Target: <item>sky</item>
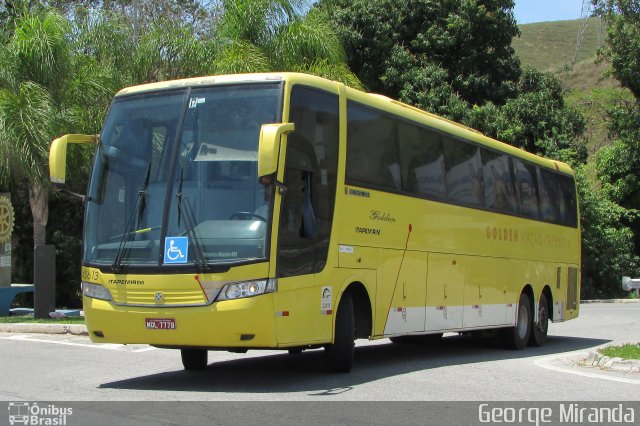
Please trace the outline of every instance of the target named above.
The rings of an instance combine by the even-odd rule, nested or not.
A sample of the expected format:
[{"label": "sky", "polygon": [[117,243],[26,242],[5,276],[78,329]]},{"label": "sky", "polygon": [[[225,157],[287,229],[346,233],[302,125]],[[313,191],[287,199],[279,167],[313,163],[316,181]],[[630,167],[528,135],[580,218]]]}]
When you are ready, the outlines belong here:
[{"label": "sky", "polygon": [[522,24],[539,22],[563,20],[570,20],[579,19],[581,16],[583,0],[515,0],[515,4],[514,13],[518,24]]}]

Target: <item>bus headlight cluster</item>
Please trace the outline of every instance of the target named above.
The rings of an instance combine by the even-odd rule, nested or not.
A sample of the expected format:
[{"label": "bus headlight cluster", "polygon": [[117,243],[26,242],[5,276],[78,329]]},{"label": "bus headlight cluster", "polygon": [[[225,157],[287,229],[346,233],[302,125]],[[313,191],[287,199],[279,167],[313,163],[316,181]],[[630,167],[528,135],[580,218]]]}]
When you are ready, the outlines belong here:
[{"label": "bus headlight cluster", "polygon": [[271,279],[267,280],[256,280],[252,281],[236,282],[225,285],[220,292],[217,298],[218,301],[251,297],[276,291],[277,287],[277,279]]},{"label": "bus headlight cluster", "polygon": [[85,282],[81,282],[83,295],[92,298],[103,300],[111,301],[112,297],[108,289],[103,286]]}]

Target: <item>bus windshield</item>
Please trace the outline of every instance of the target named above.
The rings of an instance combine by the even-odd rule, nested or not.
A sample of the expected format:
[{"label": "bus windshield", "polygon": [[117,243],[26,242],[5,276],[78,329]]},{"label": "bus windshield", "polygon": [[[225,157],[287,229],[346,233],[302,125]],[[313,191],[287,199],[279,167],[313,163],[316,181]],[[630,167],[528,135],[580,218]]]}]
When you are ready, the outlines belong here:
[{"label": "bus windshield", "polygon": [[281,88],[279,83],[253,83],[201,88],[191,88],[118,97],[113,103],[101,134],[88,193],[84,251],[84,262],[98,266],[111,264],[114,270],[128,266],[155,266],[183,264],[206,268],[210,264],[234,263],[266,260],[268,232],[271,228],[273,188],[259,184],[257,173],[257,151],[261,124],[278,122]]}]

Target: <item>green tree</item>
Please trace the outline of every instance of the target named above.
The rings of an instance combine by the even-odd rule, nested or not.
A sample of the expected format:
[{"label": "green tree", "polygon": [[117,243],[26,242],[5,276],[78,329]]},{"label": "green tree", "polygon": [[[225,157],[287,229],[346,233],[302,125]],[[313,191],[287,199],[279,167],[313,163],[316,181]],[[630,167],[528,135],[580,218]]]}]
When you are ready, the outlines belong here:
[{"label": "green tree", "polygon": [[562,84],[554,75],[529,69],[522,72],[511,45],[512,38],[520,34],[512,13],[513,1],[503,0],[472,1],[430,0],[322,0],[319,6],[327,11],[338,28],[345,45],[350,65],[368,88],[478,129],[489,135],[529,151],[576,164],[587,160],[584,142],[579,137],[585,130],[585,118],[564,103]]},{"label": "green tree", "polygon": [[[511,46],[511,39],[519,33],[512,10],[514,2],[509,0],[320,0],[320,7],[328,12],[339,31],[347,52],[350,67],[368,89],[405,101],[419,100],[416,90],[438,85],[440,93],[423,99],[422,107],[434,110],[432,101],[455,102],[455,94],[472,105],[491,101],[500,105],[513,94],[513,85],[520,73],[519,63]],[[449,89],[438,83],[443,80],[447,81]]]},{"label": "green tree", "polygon": [[586,145],[581,137],[586,127],[586,121],[578,111],[566,105],[561,84],[556,76],[548,72],[544,73],[528,67],[523,73],[516,86],[517,96],[506,101],[504,105],[499,107],[491,103],[472,109],[465,118],[465,123],[495,138],[533,153],[577,165],[585,163],[587,158]]},{"label": "green tree", "polygon": [[[215,23],[217,27],[211,36],[195,28],[197,24],[170,14],[140,24],[143,29],[135,38],[128,2],[109,2],[110,8],[102,8],[101,2],[83,1],[65,9],[72,1],[33,2],[33,15],[26,14],[17,18],[0,52],[0,86],[7,115],[0,110],[0,177],[13,182],[15,195],[20,200],[28,191],[22,187],[47,188],[47,149],[53,137],[66,133],[98,133],[114,93],[121,88],[135,84],[223,72],[290,71],[308,71],[359,87],[359,82],[346,66],[344,52],[334,31],[323,14],[317,10],[308,17],[296,1],[237,1],[219,2]],[[49,205],[54,210],[47,235],[59,251],[58,272],[58,300],[67,305],[76,305],[81,229],[81,204],[55,196],[50,204],[46,202],[34,211],[34,229],[38,229],[37,241],[41,242],[45,221],[36,222],[35,217],[44,217]],[[68,180],[74,191],[83,193],[92,154],[89,150],[77,153],[72,146],[68,154],[69,172]],[[31,251],[21,242],[17,251],[26,259],[20,269],[24,280],[29,280]],[[37,35],[51,37],[42,43],[35,35],[25,40],[23,29],[31,22],[35,28],[44,25],[47,29]],[[71,22],[52,12],[38,12],[43,4],[59,6]],[[253,57],[243,50],[244,45],[266,60],[267,67],[257,66]],[[19,228],[23,239],[28,219],[24,213]],[[39,75],[29,68],[45,65],[49,67]],[[33,46],[41,46],[40,60],[35,57]],[[242,17],[254,19],[251,29]],[[264,36],[254,38],[253,29]],[[49,26],[55,27],[54,35],[50,34]],[[21,136],[25,150],[17,141]],[[22,205],[17,210],[27,212]],[[172,4],[189,3],[166,1]],[[45,198],[52,195],[45,191]]]},{"label": "green tree", "polygon": [[581,166],[576,169],[576,177],[580,201],[582,236],[582,299],[610,298],[624,296],[620,283],[621,277],[625,275],[635,275],[639,271],[640,260],[635,252],[634,233],[628,225],[632,213],[613,202],[598,188],[598,182],[588,176],[594,172],[588,172],[588,167]]},{"label": "green tree", "polygon": [[[99,70],[92,67],[96,64],[76,51],[68,21],[58,14],[49,11],[22,15],[16,19],[10,38],[0,49],[0,159],[0,173],[5,187],[11,186],[17,202],[28,199],[32,218],[22,217],[27,223],[32,221],[33,245],[45,244],[50,237],[61,253],[58,263],[59,294],[68,296],[57,299],[65,305],[70,305],[69,298],[77,299],[79,268],[79,260],[73,261],[79,253],[79,234],[64,235],[46,232],[49,216],[48,148],[53,138],[65,133],[96,131],[95,123],[97,118],[95,100],[112,96],[113,91],[104,86]],[[23,238],[16,242],[16,272],[20,281],[29,281],[31,274],[33,252],[23,240],[30,240],[22,233]],[[71,149],[69,173],[80,175],[89,168],[81,160],[83,155]],[[73,208],[66,210],[67,225],[81,226],[81,207],[73,203]],[[63,215],[58,213],[52,220],[59,224]],[[25,224],[16,227],[18,233],[26,232]],[[84,191],[80,185],[75,190]],[[18,206],[17,211],[26,210]]]},{"label": "green tree", "polygon": [[67,42],[67,23],[61,16],[47,12],[43,17],[25,15],[17,21],[15,31],[9,42],[0,52],[2,73],[0,80],[0,153],[6,159],[2,175],[25,183],[29,190],[29,200],[33,217],[33,236],[35,245],[46,243],[45,230],[48,218],[48,174],[46,169],[49,144],[61,125],[65,84],[69,79],[71,57]]},{"label": "green tree", "polygon": [[640,0],[591,0],[596,7],[596,13],[600,14],[606,25],[606,42],[599,54],[611,64],[610,73],[625,87],[630,89],[636,99],[640,98],[640,68],[638,63],[640,56]]},{"label": "green tree", "polygon": [[[617,143],[601,152],[598,158],[598,176],[604,177],[606,168],[609,178],[600,182],[592,169],[586,167],[587,153],[583,136],[585,121],[582,115],[565,103],[562,85],[555,75],[530,69],[521,70],[510,46],[511,39],[518,34],[511,10],[513,1],[499,1],[321,0],[320,7],[328,11],[344,42],[350,66],[369,89],[464,123],[498,139],[531,152],[570,163],[575,168],[580,201],[583,242],[583,297],[620,296],[619,282],[621,274],[638,272],[639,261],[634,248],[634,227],[630,227],[638,216],[635,211],[620,207],[623,200],[635,209],[640,189],[640,149],[636,148],[640,135],[631,124],[640,122],[640,114],[635,114],[635,105],[626,105],[612,115],[612,132],[629,141],[636,141],[636,145]],[[633,71],[638,73],[635,30],[618,27],[610,37],[621,36],[619,45],[631,53],[624,68],[626,75]],[[627,78],[625,84],[630,85],[634,78]],[[612,64],[625,62],[617,58]]]},{"label": "green tree", "polygon": [[[601,183],[603,195],[620,207],[624,224],[630,227],[635,237],[635,255],[640,247],[640,187],[640,69],[638,61],[640,54],[640,0],[593,0],[597,11],[602,17],[606,25],[607,36],[605,44],[599,53],[601,58],[606,60],[611,65],[608,73],[616,78],[621,84],[632,92],[634,100],[620,100],[612,104],[608,111],[608,128],[610,137],[614,139],[612,144],[601,149],[596,156],[596,170]],[[625,272],[628,274],[640,272],[637,269]]]},{"label": "green tree", "polygon": [[[633,93],[634,97],[632,101],[621,100],[613,104],[608,111],[610,136],[615,139],[611,145],[600,150],[597,156],[597,171],[602,183],[604,192],[611,200],[628,209],[640,209],[640,202],[638,195],[640,188],[640,68],[638,61],[640,57],[640,0],[593,0],[596,9],[606,23],[607,33],[606,43],[599,53],[601,58],[607,60],[610,65],[609,73]],[[640,242],[640,222],[634,225],[638,242]]]}]

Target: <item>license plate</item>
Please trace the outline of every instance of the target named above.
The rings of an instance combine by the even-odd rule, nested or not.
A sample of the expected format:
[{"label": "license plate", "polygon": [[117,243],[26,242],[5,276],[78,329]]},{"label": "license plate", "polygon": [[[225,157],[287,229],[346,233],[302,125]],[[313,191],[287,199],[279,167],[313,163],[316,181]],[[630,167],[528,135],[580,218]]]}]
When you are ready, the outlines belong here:
[{"label": "license plate", "polygon": [[175,319],[171,318],[147,318],[145,320],[147,329],[162,330],[169,330],[176,329],[176,324]]}]

